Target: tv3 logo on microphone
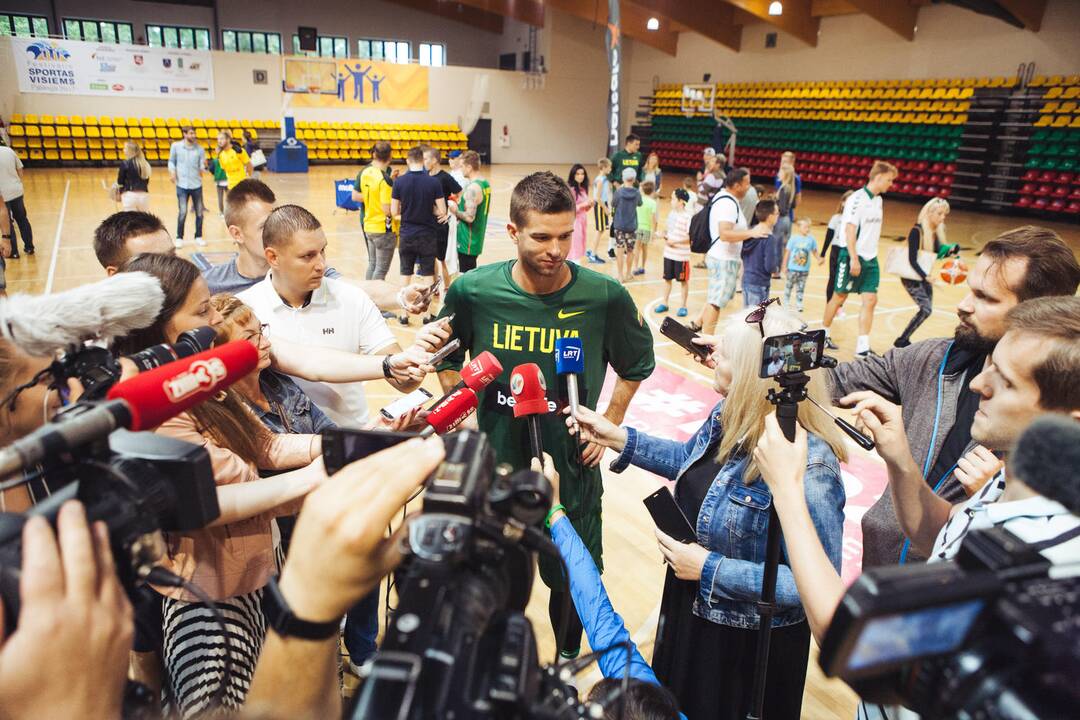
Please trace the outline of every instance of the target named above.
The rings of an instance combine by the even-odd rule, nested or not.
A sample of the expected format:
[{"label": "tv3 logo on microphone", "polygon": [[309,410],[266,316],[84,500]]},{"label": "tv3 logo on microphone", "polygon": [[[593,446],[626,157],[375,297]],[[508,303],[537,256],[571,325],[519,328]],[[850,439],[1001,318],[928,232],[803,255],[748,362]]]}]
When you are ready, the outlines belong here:
[{"label": "tv3 logo on microphone", "polygon": [[200,360],[192,363],[186,372],[166,380],[163,384],[163,389],[170,402],[177,403],[194,394],[209,391],[227,377],[227,369],[223,361],[217,358],[211,358],[207,360]]}]

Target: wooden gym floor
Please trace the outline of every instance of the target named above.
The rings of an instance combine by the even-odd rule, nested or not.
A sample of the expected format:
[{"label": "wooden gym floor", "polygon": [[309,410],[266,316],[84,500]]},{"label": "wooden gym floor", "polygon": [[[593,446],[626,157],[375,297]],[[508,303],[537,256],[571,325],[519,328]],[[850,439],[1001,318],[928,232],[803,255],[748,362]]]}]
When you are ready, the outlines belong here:
[{"label": "wooden gym floor", "polygon": [[[26,206],[34,231],[37,255],[7,262],[8,292],[55,292],[100,279],[104,276],[92,252],[92,232],[100,220],[117,208],[107,199],[106,188],[115,178],[115,169],[32,169],[25,172]],[[652,523],[640,501],[658,485],[658,478],[633,468],[617,477],[605,472],[605,580],[614,605],[623,616],[646,658],[650,658],[664,571],[652,532]],[[362,278],[366,267],[366,253],[356,214],[334,209],[334,180],[356,175],[356,166],[316,166],[306,175],[262,175],[283,203],[298,203],[313,211],[323,222],[329,241],[328,261],[348,278]],[[664,290],[660,276],[662,243],[651,243],[646,274],[627,285],[654,330],[658,366],[708,387],[709,377],[657,332],[660,316],[653,312]],[[568,166],[535,167],[504,165],[484,169],[493,187],[491,219],[483,262],[503,260],[516,254],[505,232],[511,188],[517,180],[536,169],[549,169],[565,177]],[[804,718],[847,719],[854,715],[855,696],[843,683],[822,677],[814,655],[810,664],[804,702]],[[874,350],[885,352],[916,309],[896,278],[884,275],[871,339]],[[956,209],[948,217],[949,240],[960,242],[969,261],[980,246],[1002,231],[1033,220]],[[965,292],[964,287],[935,287],[935,312],[915,335],[915,339],[951,334],[955,324],[954,308]],[[881,260],[894,245],[892,238],[906,235],[920,207],[914,203],[886,198]],[[797,214],[812,217],[814,235],[821,244],[825,224],[835,209],[840,193],[807,190]],[[218,212],[214,186],[204,183],[206,252],[229,252],[232,247]],[[155,167],[151,183],[152,207],[172,233],[175,229],[176,199],[164,167]],[[547,590],[538,580],[527,612],[537,631],[542,661],[551,660],[554,642],[547,625]],[[857,330],[858,300],[852,297],[845,318],[835,321],[833,335],[842,349],[836,356],[850,360]],[[818,327],[824,306],[825,268],[813,267],[807,287],[805,319]],[[691,281],[690,314],[693,318],[705,298],[705,271],[693,270]],[[1075,250],[1080,250],[1080,230],[1074,223],[1039,222],[1060,232]],[[395,393],[383,383],[373,383],[368,395],[373,409],[384,405]],[[661,195],[666,199],[683,178],[665,173]],[[415,319],[410,329],[390,324],[405,346],[418,325]],[[193,217],[189,216],[184,255],[193,253]],[[599,677],[593,672],[580,678],[583,691]],[[435,392],[438,380],[430,377],[424,384]],[[782,294],[783,281],[773,283],[773,294]],[[612,262],[592,268],[611,272]],[[389,277],[395,281],[398,271],[396,259]],[[678,307],[678,287],[674,288],[672,306]],[[669,203],[661,202],[661,219]]]}]

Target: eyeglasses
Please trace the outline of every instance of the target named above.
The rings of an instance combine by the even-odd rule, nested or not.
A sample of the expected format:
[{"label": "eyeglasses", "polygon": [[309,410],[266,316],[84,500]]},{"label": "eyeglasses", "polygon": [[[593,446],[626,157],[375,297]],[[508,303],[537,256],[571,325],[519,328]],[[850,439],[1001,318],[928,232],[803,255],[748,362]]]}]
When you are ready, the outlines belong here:
[{"label": "eyeglasses", "polygon": [[256,343],[264,335],[266,330],[268,326],[267,322],[260,325],[258,331],[252,334],[248,334],[240,338],[249,342]]},{"label": "eyeglasses", "polygon": [[776,297],[767,299],[759,304],[756,309],[747,315],[745,319],[746,323],[751,324],[757,324],[762,337],[764,339],[763,323],[766,313],[767,307],[773,303],[780,304],[779,298]]}]

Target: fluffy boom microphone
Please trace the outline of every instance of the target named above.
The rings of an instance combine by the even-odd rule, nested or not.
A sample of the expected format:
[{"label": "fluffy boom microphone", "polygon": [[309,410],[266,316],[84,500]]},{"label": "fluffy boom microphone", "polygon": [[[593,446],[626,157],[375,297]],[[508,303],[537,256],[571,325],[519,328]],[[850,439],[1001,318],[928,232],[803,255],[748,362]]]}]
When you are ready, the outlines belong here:
[{"label": "fluffy boom microphone", "polygon": [[1080,514],[1080,423],[1063,415],[1046,414],[1038,418],[1021,434],[1008,460],[1010,472],[1039,494],[1061,503],[1073,514]]},{"label": "fluffy boom microphone", "polygon": [[0,334],[27,354],[39,356],[50,355],[57,350],[92,339],[108,342],[151,325],[164,304],[164,294],[157,279],[145,272],[119,273],[104,280],[50,295],[17,294],[0,300]]},{"label": "fluffy boom microphone", "polygon": [[533,362],[516,366],[511,372],[510,389],[515,402],[514,407],[514,418],[525,417],[527,424],[532,455],[543,464],[543,446],[538,416],[548,412],[548,401],[546,395],[546,384],[544,376],[538,365]]},{"label": "fluffy boom microphone", "polygon": [[44,426],[0,451],[0,477],[70,452],[121,427],[134,431],[148,430],[206,400],[256,369],[258,362],[258,352],[250,342],[238,340],[147,371],[112,387],[103,403],[79,404],[67,411],[55,422]]}]

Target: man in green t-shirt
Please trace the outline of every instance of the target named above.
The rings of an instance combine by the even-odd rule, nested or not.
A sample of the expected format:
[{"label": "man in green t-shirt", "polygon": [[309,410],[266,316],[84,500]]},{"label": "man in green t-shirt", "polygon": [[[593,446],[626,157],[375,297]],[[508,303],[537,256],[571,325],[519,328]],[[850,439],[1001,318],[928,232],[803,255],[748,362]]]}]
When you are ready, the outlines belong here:
[{"label": "man in green t-shirt", "polygon": [[[561,477],[560,498],[572,523],[602,569],[601,500],[603,488],[598,464],[603,450],[592,443],[583,447],[569,433],[561,410],[565,405],[565,381],[555,373],[555,340],[568,335],[581,338],[585,372],[578,378],[580,402],[591,409],[596,406],[609,364],[618,376],[605,415],[620,424],[639,383],[651,374],[655,365],[652,336],[628,292],[612,278],[566,261],[575,222],[575,202],[565,182],[549,172],[538,172],[521,180],[512,193],[508,231],[518,250],[518,259],[486,265],[457,279],[448,291],[441,315],[454,315],[452,330],[463,348],[437,369],[444,389],[458,383],[467,350],[471,358],[485,350],[493,353],[503,366],[503,374],[481,393],[478,421],[479,429],[487,434],[499,460],[519,469],[529,467],[531,454],[526,423],[513,417],[513,400],[508,381],[514,366],[536,362],[546,378],[549,413],[540,418],[543,449],[550,454]],[[540,566],[542,580],[553,589],[549,606],[553,628],[558,624],[564,590],[559,567],[542,558]],[[581,626],[573,612],[561,653],[572,658],[580,648]]]},{"label": "man in green t-shirt", "polygon": [[611,158],[612,168],[609,178],[616,187],[622,183],[622,172],[624,168],[633,168],[640,179],[643,162],[643,158],[640,152],[640,138],[632,133],[626,136],[624,149],[616,152]]},{"label": "man in green t-shirt", "polygon": [[460,272],[465,273],[476,268],[479,256],[482,252],[486,231],[491,198],[491,187],[487,180],[479,177],[481,162],[479,153],[469,150],[461,155],[462,170],[467,182],[456,206],[451,203],[448,209],[458,218],[457,235],[457,248]]}]

